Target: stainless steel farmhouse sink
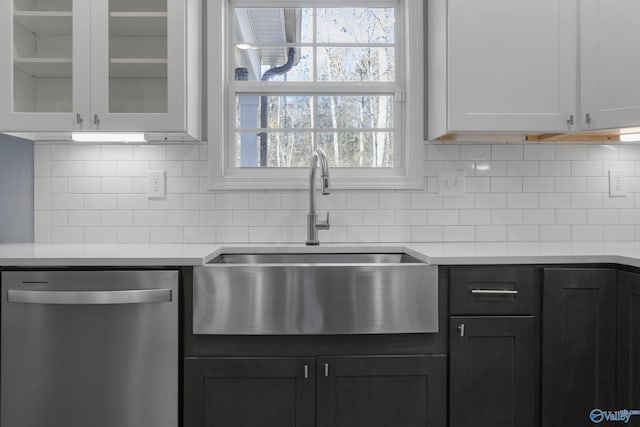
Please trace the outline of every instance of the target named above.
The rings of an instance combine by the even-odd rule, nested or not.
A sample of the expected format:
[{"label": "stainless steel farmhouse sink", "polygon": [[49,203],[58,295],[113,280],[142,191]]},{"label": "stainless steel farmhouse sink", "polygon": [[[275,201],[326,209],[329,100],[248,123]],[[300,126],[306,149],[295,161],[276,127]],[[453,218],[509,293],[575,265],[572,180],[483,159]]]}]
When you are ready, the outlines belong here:
[{"label": "stainless steel farmhouse sink", "polygon": [[194,309],[193,328],[195,334],[263,335],[429,333],[438,332],[438,299],[437,266],[431,265],[405,253],[226,253],[220,255],[204,266],[194,268]]}]

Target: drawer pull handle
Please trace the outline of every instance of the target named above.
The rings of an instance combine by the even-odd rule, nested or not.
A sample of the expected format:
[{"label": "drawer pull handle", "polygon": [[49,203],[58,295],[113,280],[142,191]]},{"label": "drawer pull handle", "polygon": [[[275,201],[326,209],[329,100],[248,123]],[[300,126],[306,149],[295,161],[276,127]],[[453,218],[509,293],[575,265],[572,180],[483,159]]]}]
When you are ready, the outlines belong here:
[{"label": "drawer pull handle", "polygon": [[505,290],[485,289],[472,289],[471,292],[472,294],[481,295],[514,295],[518,294],[518,290]]},{"label": "drawer pull handle", "polygon": [[308,365],[304,365],[304,378],[307,379],[309,378],[309,367]]},{"label": "drawer pull handle", "polygon": [[458,326],[459,334],[460,332],[460,337],[464,337],[465,330],[465,326],[463,322],[462,324]]}]

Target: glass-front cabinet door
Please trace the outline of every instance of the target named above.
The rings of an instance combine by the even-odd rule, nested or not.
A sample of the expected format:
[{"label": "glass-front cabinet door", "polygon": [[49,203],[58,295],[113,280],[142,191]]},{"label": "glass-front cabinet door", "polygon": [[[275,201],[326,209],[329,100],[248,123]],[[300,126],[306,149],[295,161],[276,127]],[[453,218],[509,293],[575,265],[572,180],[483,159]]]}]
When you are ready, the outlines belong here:
[{"label": "glass-front cabinet door", "polygon": [[89,98],[86,94],[89,87],[89,2],[85,0],[1,0],[0,25],[0,51],[4,59],[0,63],[0,131],[68,131],[87,128],[89,112]]},{"label": "glass-front cabinet door", "polygon": [[184,125],[185,107],[184,99],[185,77],[185,0],[94,0],[93,22],[92,79],[92,121],[97,130],[164,131],[174,131]]}]

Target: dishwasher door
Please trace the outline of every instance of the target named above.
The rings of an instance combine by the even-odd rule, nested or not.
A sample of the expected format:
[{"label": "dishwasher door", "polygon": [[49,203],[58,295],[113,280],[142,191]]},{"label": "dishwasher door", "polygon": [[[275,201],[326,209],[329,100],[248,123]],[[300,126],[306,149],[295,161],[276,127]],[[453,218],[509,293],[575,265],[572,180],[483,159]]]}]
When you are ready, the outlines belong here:
[{"label": "dishwasher door", "polygon": [[155,271],[56,271],[2,272],[1,329],[0,426],[7,427],[176,427],[178,423],[178,271],[159,270]]}]

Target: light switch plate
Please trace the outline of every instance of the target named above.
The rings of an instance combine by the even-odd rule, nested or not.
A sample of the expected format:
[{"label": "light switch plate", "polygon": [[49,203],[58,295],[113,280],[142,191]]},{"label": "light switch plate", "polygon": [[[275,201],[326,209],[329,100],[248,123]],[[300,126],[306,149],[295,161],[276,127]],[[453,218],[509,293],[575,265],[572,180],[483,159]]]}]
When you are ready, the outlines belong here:
[{"label": "light switch plate", "polygon": [[438,174],[439,194],[443,196],[465,196],[465,174],[464,170],[441,170]]},{"label": "light switch plate", "polygon": [[166,185],[165,170],[156,170],[154,171],[148,171],[147,189],[148,197],[149,199],[153,199],[164,198],[166,194]]},{"label": "light switch plate", "polygon": [[609,172],[609,191],[610,197],[626,197],[625,174],[624,170],[618,170],[611,169]]}]

